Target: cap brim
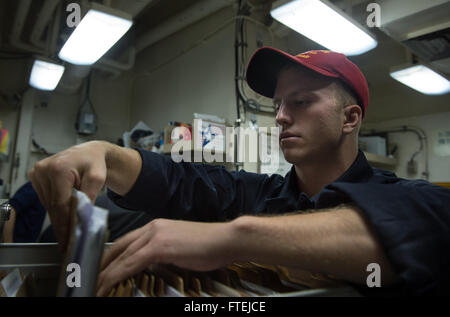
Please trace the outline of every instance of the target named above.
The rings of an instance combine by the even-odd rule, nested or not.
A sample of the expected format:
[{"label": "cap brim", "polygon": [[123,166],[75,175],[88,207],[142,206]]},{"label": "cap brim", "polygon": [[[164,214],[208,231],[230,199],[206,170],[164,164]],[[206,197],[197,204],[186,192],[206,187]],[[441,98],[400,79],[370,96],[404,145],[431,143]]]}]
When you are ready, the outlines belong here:
[{"label": "cap brim", "polygon": [[291,55],[277,49],[270,47],[264,47],[255,52],[248,65],[246,75],[246,79],[249,86],[251,88],[258,93],[269,98],[273,98],[277,82],[277,78],[280,71],[287,63],[292,62],[302,65],[325,76],[338,78],[338,75],[329,72],[325,70],[309,64],[306,61],[300,60]]}]

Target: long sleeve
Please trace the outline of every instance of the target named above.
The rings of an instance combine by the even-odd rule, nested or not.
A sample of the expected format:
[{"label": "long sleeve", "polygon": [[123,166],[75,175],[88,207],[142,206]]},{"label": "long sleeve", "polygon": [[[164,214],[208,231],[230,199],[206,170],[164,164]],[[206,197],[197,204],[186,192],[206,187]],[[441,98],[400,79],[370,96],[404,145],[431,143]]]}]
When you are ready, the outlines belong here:
[{"label": "long sleeve", "polygon": [[392,183],[337,183],[327,186],[319,200],[322,204],[337,200],[353,202],[361,209],[376,234],[397,274],[406,294],[448,294],[448,287],[450,279],[450,190],[420,180],[412,181],[398,179]]},{"label": "long sleeve", "polygon": [[142,158],[142,170],[130,192],[122,197],[109,190],[108,195],[116,204],[124,208],[145,211],[156,217],[203,221],[222,221],[234,218],[240,214],[254,210],[257,203],[264,200],[280,182],[281,176],[271,178],[266,175],[261,175],[242,171],[238,172],[231,172],[220,166],[212,166],[204,164],[180,163],[173,162],[170,157],[166,157],[158,154],[142,150],[138,150]]}]

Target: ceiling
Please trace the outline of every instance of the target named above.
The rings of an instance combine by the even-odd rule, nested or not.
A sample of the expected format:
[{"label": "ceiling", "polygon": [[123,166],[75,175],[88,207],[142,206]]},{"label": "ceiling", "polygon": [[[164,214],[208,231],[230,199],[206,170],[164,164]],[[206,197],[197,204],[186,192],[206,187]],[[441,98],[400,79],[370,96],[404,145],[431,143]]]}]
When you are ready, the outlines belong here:
[{"label": "ceiling", "polygon": [[[366,118],[366,122],[385,120],[409,116],[416,116],[439,112],[450,111],[450,99],[448,95],[442,96],[426,96],[398,83],[389,77],[389,68],[412,60],[413,54],[423,61],[423,55],[416,54],[405,41],[405,34],[420,34],[420,30],[429,30],[428,33],[434,33],[433,26],[440,25],[445,25],[450,22],[450,0],[385,0],[380,0],[382,17],[389,20],[381,29],[370,29],[376,36],[379,44],[375,49],[363,55],[350,58],[360,66],[368,79],[371,92],[371,102]],[[135,21],[133,36],[137,38],[174,16],[193,6],[203,0],[111,0],[95,2],[109,3],[114,7],[122,9],[135,5],[138,9],[133,13]],[[1,50],[10,49],[7,44],[19,1],[0,1],[0,36]],[[363,25],[368,14],[366,10],[369,0],[332,0],[331,2],[345,11]],[[291,53],[297,53],[302,50],[320,48],[317,44],[292,31],[285,31],[283,35]],[[430,61],[435,69],[449,76],[450,55],[447,50],[438,60]],[[31,8],[32,16],[37,20],[41,1],[33,1]],[[249,0],[251,4],[258,5],[274,2],[271,0]],[[24,29],[24,34],[31,32],[33,28],[33,21],[28,21]],[[441,45],[448,47],[450,36],[445,32]],[[115,51],[122,51],[127,43],[121,40],[122,44],[116,47]],[[274,22],[272,28],[280,27]],[[408,15],[405,5],[409,8]],[[423,4],[428,2],[428,7]],[[382,10],[389,7],[388,11]],[[68,3],[73,1],[64,1]]]},{"label": "ceiling", "polygon": [[181,1],[167,0],[153,0],[147,8],[143,10],[141,14],[137,17],[136,26],[136,32],[138,36],[144,33],[150,29],[160,24],[169,18],[175,15],[192,6],[200,0],[185,0]]},{"label": "ceiling", "polygon": [[[391,68],[411,63],[415,61],[425,63],[436,71],[450,79],[450,0],[378,0],[381,10],[381,27],[371,29],[377,38],[378,46],[365,54],[351,58],[359,65],[367,77],[371,94],[371,103],[365,121],[371,122],[450,111],[450,95],[430,96],[422,94],[392,79],[389,75]],[[351,16],[363,25],[368,15],[367,5],[374,1],[363,1],[353,0],[351,10]],[[418,39],[422,39],[421,43],[414,46],[407,42]],[[345,1],[336,1],[345,9]],[[423,52],[430,53],[428,56]]]}]

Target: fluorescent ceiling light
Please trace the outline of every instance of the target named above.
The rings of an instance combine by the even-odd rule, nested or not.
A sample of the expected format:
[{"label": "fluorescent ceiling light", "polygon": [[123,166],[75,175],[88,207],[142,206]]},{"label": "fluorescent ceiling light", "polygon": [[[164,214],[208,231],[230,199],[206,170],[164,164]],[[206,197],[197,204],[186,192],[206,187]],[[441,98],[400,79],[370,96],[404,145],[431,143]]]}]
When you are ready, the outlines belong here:
[{"label": "fluorescent ceiling light", "polygon": [[41,60],[35,60],[32,69],[29,81],[29,84],[33,87],[37,89],[43,90],[50,91],[54,90],[58,84],[64,72],[64,66],[48,62]]},{"label": "fluorescent ceiling light", "polygon": [[390,76],[402,83],[424,94],[431,95],[438,95],[445,94],[450,92],[450,81],[445,78],[424,65],[415,65],[396,71],[390,73]]},{"label": "fluorescent ceiling light", "polygon": [[83,18],[62,48],[59,54],[59,58],[70,63],[78,65],[92,65],[106,53],[130,28],[133,23],[131,18],[128,14],[93,3],[91,8]]},{"label": "fluorescent ceiling light", "polygon": [[289,2],[283,1],[277,3],[282,3],[279,7],[275,2],[274,8],[271,12],[272,17],[292,29],[300,33],[330,50],[342,53],[346,55],[358,55],[369,51],[377,46],[377,41],[361,27],[355,23],[350,21],[350,18],[346,18],[340,10],[329,4],[319,0],[297,0]]}]

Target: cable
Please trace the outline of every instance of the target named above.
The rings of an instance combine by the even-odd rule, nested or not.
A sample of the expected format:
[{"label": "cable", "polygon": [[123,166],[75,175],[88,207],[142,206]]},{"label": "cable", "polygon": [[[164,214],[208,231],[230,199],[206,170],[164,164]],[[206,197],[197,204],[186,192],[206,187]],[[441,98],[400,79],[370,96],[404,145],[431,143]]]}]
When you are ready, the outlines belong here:
[{"label": "cable", "polygon": [[[240,73],[239,70],[239,44],[240,46],[239,39],[239,21],[237,18],[235,26],[235,38],[234,49],[235,71],[235,92],[236,96],[237,118],[237,122],[239,125],[241,114],[241,100],[242,98],[238,88],[239,80],[238,82],[238,77]],[[242,0],[238,0],[238,11],[237,15],[239,15],[242,5]]]},{"label": "cable", "polygon": [[265,28],[269,33],[271,38],[271,42],[273,45],[274,41],[274,35],[271,29],[265,25],[265,24],[247,16],[239,16],[236,18],[241,18],[248,21],[249,22],[251,22],[256,25]]},{"label": "cable", "polygon": [[241,107],[245,113],[246,108],[256,112],[260,112],[270,114],[275,114],[275,110],[273,106],[259,104],[256,100],[248,98],[248,97],[245,93],[244,85],[245,79],[245,58],[246,54],[245,50],[247,45],[246,40],[244,37],[245,29],[244,20],[266,28],[269,32],[272,43],[274,38],[273,33],[267,26],[262,23],[247,16],[246,14],[249,14],[249,7],[245,6],[247,2],[246,0],[239,0],[237,14],[232,18],[226,21],[217,28],[189,46],[176,55],[172,57],[152,68],[141,73],[138,73],[137,76],[142,75],[148,75],[171,63],[200,45],[232,23],[235,22],[235,45],[234,49],[235,65],[235,82],[236,104],[237,118],[241,121]]},{"label": "cable", "polygon": [[[93,104],[90,97],[91,85],[92,69],[86,79],[86,88],[85,97],[78,109],[77,116],[77,120],[75,124],[75,127],[79,134],[86,135],[96,134],[98,128],[97,123],[98,116],[96,112]],[[86,118],[82,118],[82,113],[84,117],[86,113],[86,104],[89,108],[89,114],[92,114],[94,117],[89,120],[92,122],[85,123]],[[93,132],[89,127],[87,131],[82,127],[85,125],[92,125]]]},{"label": "cable", "polygon": [[14,106],[18,106],[20,103],[22,99],[22,97],[25,92],[27,88],[26,86],[24,89],[23,88],[20,92],[10,93],[12,94],[7,94],[4,92],[0,90],[0,98],[2,98],[6,104],[10,104]]},{"label": "cable", "polygon": [[39,145],[33,137],[32,139],[32,144],[37,150],[37,151],[46,155],[49,156],[51,155],[47,150]]},{"label": "cable", "polygon": [[247,5],[247,0],[238,0],[238,9],[236,17],[235,42],[235,85],[238,119],[240,119],[241,106],[242,107],[245,115],[247,110],[250,110],[258,113],[275,114],[275,110],[273,106],[265,105],[258,103],[256,100],[249,98],[245,92],[244,84],[245,80],[246,64],[246,48],[248,47],[246,36],[245,22],[248,21],[253,23],[259,26],[263,26],[269,30],[272,42],[273,42],[273,35],[270,29],[262,23],[248,17],[250,13],[250,9]]},{"label": "cable", "polygon": [[97,113],[96,112],[93,104],[91,98],[91,88],[92,74],[92,70],[91,70],[88,75],[87,80],[86,96],[85,101],[88,101],[93,112],[95,116],[96,117],[97,117]]}]

